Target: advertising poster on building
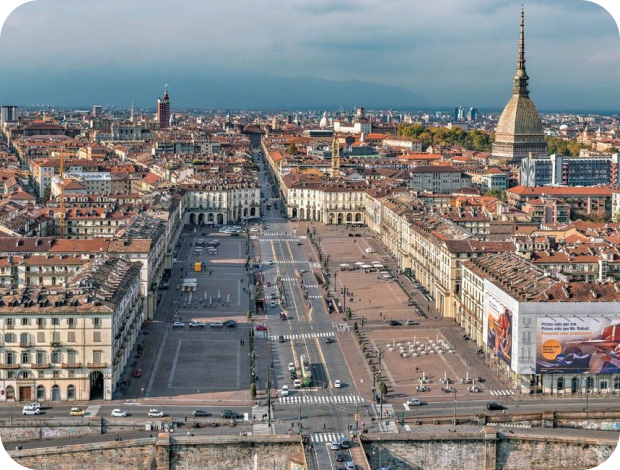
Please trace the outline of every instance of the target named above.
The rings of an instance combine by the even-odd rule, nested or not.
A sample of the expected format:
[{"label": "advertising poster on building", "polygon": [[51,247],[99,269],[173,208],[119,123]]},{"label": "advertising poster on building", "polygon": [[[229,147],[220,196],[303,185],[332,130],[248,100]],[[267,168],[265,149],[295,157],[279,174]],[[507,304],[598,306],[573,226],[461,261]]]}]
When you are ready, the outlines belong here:
[{"label": "advertising poster on building", "polygon": [[495,299],[489,296],[487,316],[488,327],[487,338],[488,345],[492,348],[496,355],[505,361],[509,365],[511,364],[512,342],[512,312]]},{"label": "advertising poster on building", "polygon": [[611,320],[604,318],[564,318],[539,318],[537,324],[537,338],[536,373],[620,373],[620,320]]}]

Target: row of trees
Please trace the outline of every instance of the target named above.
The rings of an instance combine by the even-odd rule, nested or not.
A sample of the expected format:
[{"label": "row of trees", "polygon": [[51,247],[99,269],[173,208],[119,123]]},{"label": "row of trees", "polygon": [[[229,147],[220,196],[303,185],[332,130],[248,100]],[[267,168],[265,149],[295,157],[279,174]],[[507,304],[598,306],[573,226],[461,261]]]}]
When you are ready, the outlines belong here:
[{"label": "row of trees", "polygon": [[431,145],[450,145],[461,146],[468,149],[483,152],[490,152],[492,143],[494,139],[494,135],[477,130],[466,131],[458,127],[450,129],[446,127],[428,127],[418,124],[400,124],[398,130],[398,135],[403,137],[414,138],[422,141],[424,151]]}]

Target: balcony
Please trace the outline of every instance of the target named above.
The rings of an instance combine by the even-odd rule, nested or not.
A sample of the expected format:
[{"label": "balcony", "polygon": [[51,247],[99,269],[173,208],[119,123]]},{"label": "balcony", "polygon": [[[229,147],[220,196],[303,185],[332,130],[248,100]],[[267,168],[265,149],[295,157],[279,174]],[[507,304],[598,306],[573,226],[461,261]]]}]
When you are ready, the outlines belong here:
[{"label": "balcony", "polygon": [[0,363],[0,369],[18,369],[19,367],[20,366],[16,363],[10,364],[3,363]]},{"label": "balcony", "polygon": [[32,369],[47,369],[50,367],[50,363],[32,363],[31,366]]},{"label": "balcony", "polygon": [[105,368],[108,367],[107,363],[103,362],[105,363],[87,363],[87,368],[97,369],[101,368]]},{"label": "balcony", "polygon": [[54,342],[51,342],[51,347],[60,347],[62,346],[61,342],[56,341],[52,341]]},{"label": "balcony", "polygon": [[62,369],[74,369],[83,367],[81,362],[75,362],[73,363],[62,363],[61,366]]},{"label": "balcony", "polygon": [[33,347],[33,342],[28,340],[29,341],[20,341],[19,345],[21,346],[19,347],[24,347],[26,348]]}]

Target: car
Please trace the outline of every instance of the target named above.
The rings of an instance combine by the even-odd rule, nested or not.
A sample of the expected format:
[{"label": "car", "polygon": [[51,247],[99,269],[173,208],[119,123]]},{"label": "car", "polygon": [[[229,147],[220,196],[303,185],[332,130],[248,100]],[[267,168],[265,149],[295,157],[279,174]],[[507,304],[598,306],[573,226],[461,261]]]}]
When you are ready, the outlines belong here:
[{"label": "car", "polygon": [[345,464],[345,466],[346,470],[356,470],[357,467],[356,466],[353,461],[347,461]]},{"label": "car", "polygon": [[359,233],[355,233],[354,236],[357,237],[361,237],[361,234]]},{"label": "car", "polygon": [[354,237],[354,234],[352,233],[348,233],[349,238],[350,237]]},{"label": "car", "polygon": [[274,260],[269,260],[268,264],[270,265],[274,265],[275,264]]},{"label": "car", "polygon": [[341,380],[336,380],[334,383],[334,387],[336,388],[340,388],[342,387],[342,383]]},{"label": "car", "polygon": [[304,244],[301,242],[297,242],[297,246],[301,246]]},{"label": "car", "polygon": [[257,331],[266,331],[269,329],[264,325],[257,325],[256,328]]},{"label": "car", "polygon": [[336,341],[332,338],[330,337],[326,337],[324,341],[326,344],[330,344]]},{"label": "car", "polygon": [[175,328],[183,328],[185,327],[185,323],[180,321],[174,321],[172,327]]},{"label": "car", "polygon": [[162,283],[161,285],[160,283],[159,289],[164,290],[169,288],[169,284],[167,283]]},{"label": "car", "polygon": [[148,413],[148,417],[153,417],[160,418],[164,417],[164,413],[162,411],[155,409],[150,409]]},{"label": "car", "polygon": [[287,320],[287,316],[285,312],[280,312],[280,320],[285,321]]},{"label": "car", "polygon": [[193,321],[189,322],[189,327],[194,328],[202,328],[206,327],[206,323],[197,321]]},{"label": "car", "polygon": [[340,441],[341,448],[343,449],[347,449],[351,447],[351,439],[347,438],[348,437],[343,436]]},{"label": "car", "polygon": [[277,307],[276,306],[276,305],[275,301],[271,301],[270,303],[270,307],[273,308]]},{"label": "car", "polygon": [[344,454],[341,450],[337,450],[339,451],[336,451],[335,460],[338,462],[342,462],[344,459]]},{"label": "car", "polygon": [[221,322],[214,322],[209,325],[211,329],[212,328],[223,328],[224,326],[225,325]]},{"label": "car", "polygon": [[486,407],[488,411],[489,410],[493,411],[496,410],[503,410],[506,408],[502,405],[494,402],[489,402],[491,403],[487,403]]},{"label": "car", "polygon": [[298,378],[297,376],[297,372],[295,371],[290,371],[290,375],[292,380],[294,380]]},{"label": "car", "polygon": [[193,409],[192,415],[195,417],[206,417],[211,416],[211,413],[203,409],[195,409],[194,411]]},{"label": "car", "polygon": [[72,416],[83,416],[85,415],[85,411],[84,410],[80,408],[74,407],[75,408],[71,408],[69,413],[71,417]]},{"label": "car", "polygon": [[240,417],[240,415],[238,413],[228,409],[226,409],[221,412],[221,417],[227,419],[235,419]]},{"label": "car", "polygon": [[414,326],[419,325],[419,322],[417,322],[413,320],[410,319],[406,321],[406,325],[410,326]]},{"label": "car", "polygon": [[37,402],[31,402],[26,405],[26,406],[39,409],[42,409],[42,407],[41,403]]},{"label": "car", "polygon": [[299,271],[300,274],[304,274],[308,272],[308,270],[303,269]]},{"label": "car", "polygon": [[223,325],[227,328],[233,328],[237,327],[237,322],[234,320],[227,320],[223,322]]},{"label": "car", "polygon": [[288,366],[288,370],[291,372],[296,371],[296,367],[294,363],[289,363]]},{"label": "car", "polygon": [[278,341],[281,343],[284,343],[285,341],[285,339],[283,335],[279,335],[278,337]]},{"label": "car", "polygon": [[138,378],[142,377],[143,374],[141,369],[137,369],[134,373],[135,374],[133,374],[135,378]]},{"label": "car", "polygon": [[127,416],[127,412],[121,409],[115,409],[111,412],[111,416],[114,417],[125,417]]},{"label": "car", "polygon": [[294,379],[294,380],[293,384],[294,388],[299,389],[302,387],[301,381],[298,379]]},{"label": "car", "polygon": [[402,325],[399,321],[395,320],[391,320],[387,323],[391,326],[400,326]]},{"label": "car", "polygon": [[23,415],[38,415],[42,412],[41,411],[39,408],[27,406],[24,406],[22,412]]},{"label": "car", "polygon": [[259,229],[257,228],[252,228],[251,227],[250,232],[254,233],[259,232]]},{"label": "car", "polygon": [[408,399],[406,403],[409,406],[420,406],[421,404],[421,403],[420,399],[416,397],[411,397],[413,398]]},{"label": "car", "polygon": [[271,282],[266,282],[265,286],[268,288],[272,287],[272,286]]},{"label": "car", "polygon": [[273,300],[277,299],[277,295],[275,293],[271,293],[270,298],[271,299],[275,299]]},{"label": "car", "polygon": [[281,391],[281,395],[284,396],[288,396],[289,394],[289,389],[288,385],[283,385]]},{"label": "car", "polygon": [[340,450],[340,444],[337,440],[333,440],[332,442],[331,440],[330,446],[331,450]]}]

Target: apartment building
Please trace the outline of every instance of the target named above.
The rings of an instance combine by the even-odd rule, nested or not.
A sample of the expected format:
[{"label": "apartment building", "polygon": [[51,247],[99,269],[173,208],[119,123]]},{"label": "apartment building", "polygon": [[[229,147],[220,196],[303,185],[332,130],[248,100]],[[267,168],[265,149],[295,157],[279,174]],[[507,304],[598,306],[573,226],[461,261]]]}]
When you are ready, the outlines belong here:
[{"label": "apartment building", "polygon": [[620,363],[615,357],[615,350],[620,343],[620,336],[617,332],[620,324],[620,286],[617,282],[595,283],[556,280],[537,267],[513,253],[487,254],[463,263],[463,291],[457,302],[460,323],[485,351],[505,377],[524,393],[562,395],[581,393],[603,394],[620,393]]},{"label": "apartment building", "polygon": [[0,303],[0,401],[79,401],[99,399],[111,400],[138,334],[143,321],[139,281],[139,265],[120,259],[95,260],[71,279],[65,287],[40,286],[15,289],[2,289]]},{"label": "apartment building", "polygon": [[611,213],[612,207],[612,189],[599,187],[548,187],[544,186],[530,187],[521,186],[510,188],[506,191],[508,203],[513,206],[521,209],[528,200],[540,198],[544,196],[549,196],[569,205],[571,210],[583,214],[601,214],[605,212]]},{"label": "apartment building", "polygon": [[618,185],[618,154],[606,156],[584,156],[574,157],[554,154],[550,156],[529,154],[531,155],[521,161],[521,184],[528,187],[549,185],[580,186]]},{"label": "apartment building", "polygon": [[445,194],[453,192],[472,185],[472,179],[469,175],[454,167],[446,165],[419,165],[411,170],[411,188],[415,191],[428,191]]}]

